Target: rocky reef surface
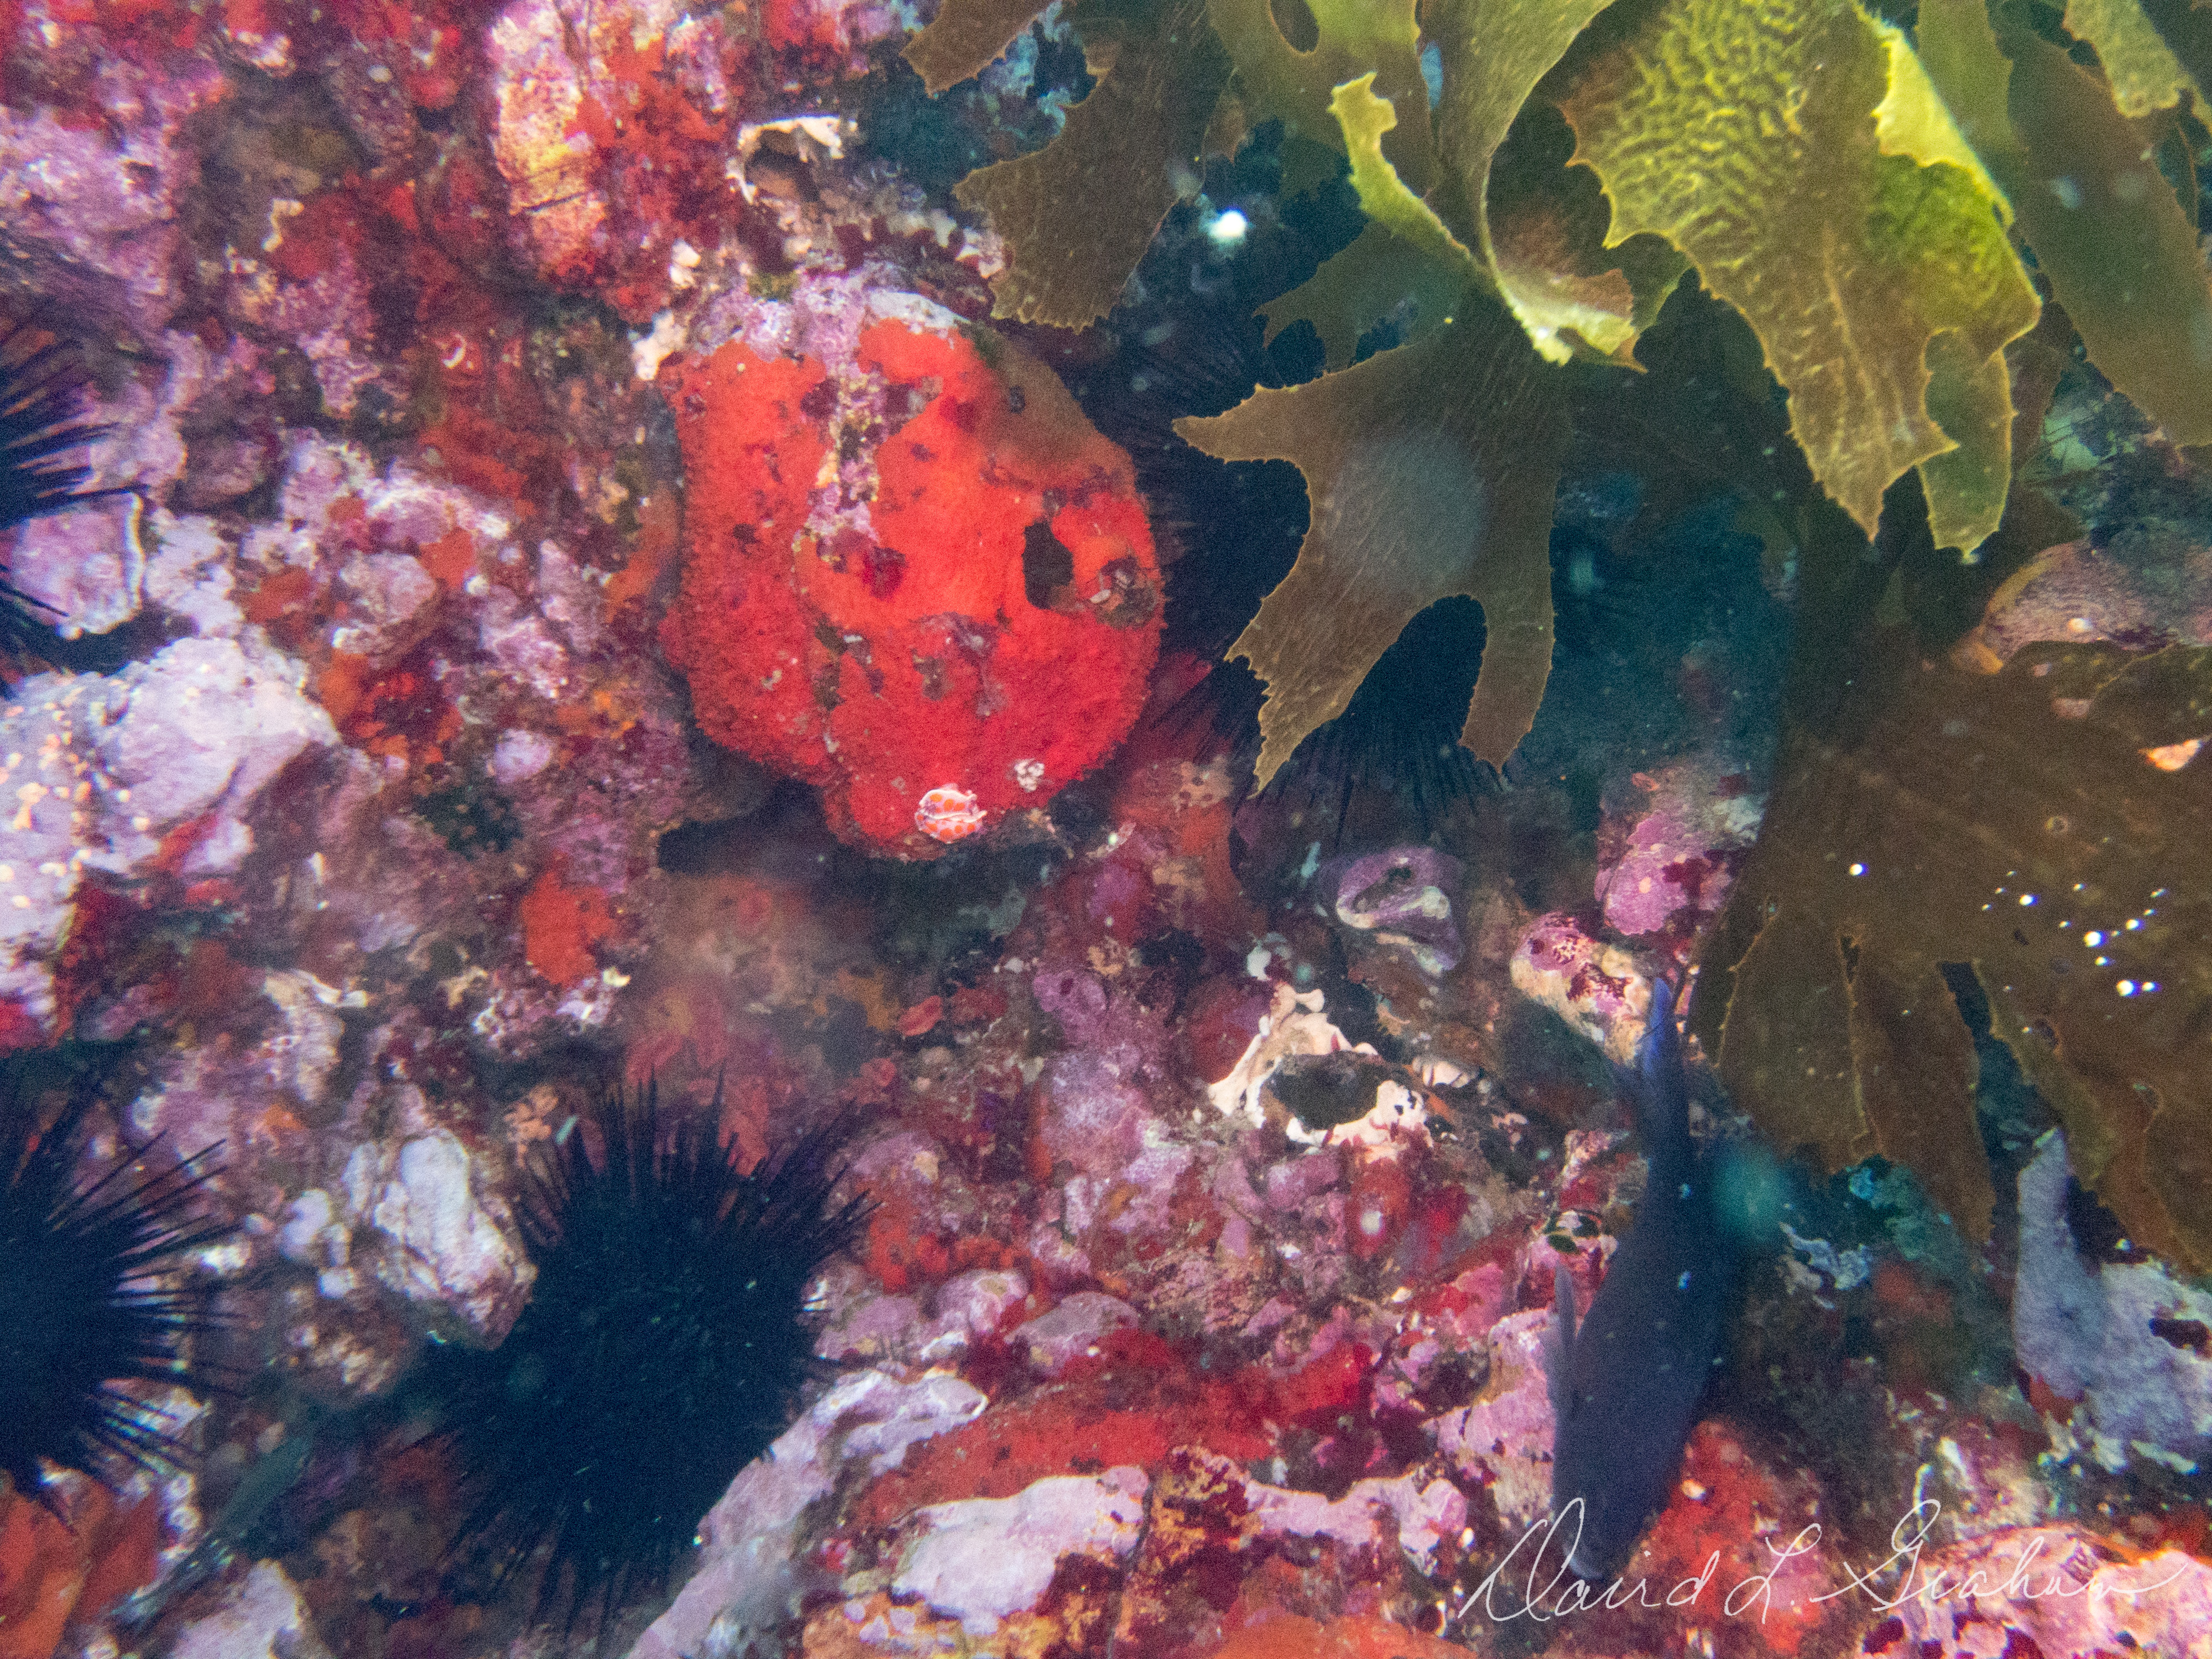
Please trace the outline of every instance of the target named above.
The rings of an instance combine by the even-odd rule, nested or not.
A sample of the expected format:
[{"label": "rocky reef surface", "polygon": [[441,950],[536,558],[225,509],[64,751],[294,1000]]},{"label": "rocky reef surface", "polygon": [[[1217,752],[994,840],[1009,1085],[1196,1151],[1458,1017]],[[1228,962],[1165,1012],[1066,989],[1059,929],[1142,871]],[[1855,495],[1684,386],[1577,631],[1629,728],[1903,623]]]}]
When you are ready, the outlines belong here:
[{"label": "rocky reef surface", "polygon": [[[83,1168],[214,1152],[198,1257],[218,1319],[194,1334],[211,1387],[143,1391],[190,1457],[0,1488],[0,1656],[1996,1655],[2199,1652],[2212,1623],[2212,1302],[2185,1135],[2200,1100],[2085,1061],[2075,986],[2151,1021],[2127,1041],[2178,1066],[2195,1056],[2207,947],[2172,920],[2187,887],[2100,896],[2099,930],[2036,937],[2033,983],[1902,915],[1932,915],[2034,834],[2063,839],[2110,813],[2149,869],[2200,867],[2212,507],[2200,457],[2039,332],[2006,346],[2020,405],[2017,483],[1981,568],[1886,519],[1870,538],[1838,519],[1795,457],[1757,343],[1685,277],[1642,391],[1555,402],[1453,467],[1311,446],[1180,485],[1169,418],[1310,377],[1415,331],[1418,304],[1345,333],[1313,306],[1272,349],[1252,307],[1314,276],[1382,222],[1361,155],[1325,154],[1216,43],[1172,75],[1157,6],[1007,14],[981,75],[927,93],[902,56],[939,9],[892,0],[0,0],[0,309],[81,356],[99,495],[0,532],[6,577],[51,637],[0,688],[0,1112],[34,1112],[65,1075],[98,1095]],[[447,1547],[469,1507],[421,1395],[424,1354],[496,1346],[534,1292],[526,1173],[615,1088],[651,1085],[749,1168],[799,1137],[843,1137],[842,1190],[870,1206],[811,1291],[816,1376],[769,1455],[734,1472],[672,1579],[584,1621],[455,1572]],[[1681,1476],[1620,1589],[1579,1587],[1540,1557],[1550,1504],[1553,1300],[1588,1300],[1644,1188],[1618,1068],[1644,1036],[1656,980],[1691,984],[1700,1136],[1765,1146],[1772,1243],[1753,1267]],[[1439,763],[1332,635],[1340,749],[1276,723],[1297,653],[1273,634],[1246,649],[1278,700],[1205,672],[1290,568],[1285,547],[1395,513],[1418,562],[1487,505],[1556,493],[1526,732],[1476,764],[1456,745],[1476,672],[1420,656],[1412,674],[1449,683]],[[1964,822],[1924,776],[1862,750],[1806,713],[1836,618],[1875,617],[1900,647],[1850,656],[2014,738],[1990,769],[2103,743],[2170,794],[2027,782]],[[1097,249],[1053,269],[1003,167],[1147,86],[1193,130],[1093,329],[1020,300],[1093,280]],[[1980,862],[1918,864],[1889,912],[1827,890],[1821,972],[1789,977],[1788,905],[1862,859],[1802,824],[1843,793],[1882,824],[1901,866],[1952,830]],[[1380,616],[1475,591],[1383,568],[1347,586]],[[1850,736],[1920,730],[1905,696],[1840,722]],[[1296,459],[1315,503],[1267,520]],[[1796,839],[1776,851],[1765,819],[1785,785]]]}]

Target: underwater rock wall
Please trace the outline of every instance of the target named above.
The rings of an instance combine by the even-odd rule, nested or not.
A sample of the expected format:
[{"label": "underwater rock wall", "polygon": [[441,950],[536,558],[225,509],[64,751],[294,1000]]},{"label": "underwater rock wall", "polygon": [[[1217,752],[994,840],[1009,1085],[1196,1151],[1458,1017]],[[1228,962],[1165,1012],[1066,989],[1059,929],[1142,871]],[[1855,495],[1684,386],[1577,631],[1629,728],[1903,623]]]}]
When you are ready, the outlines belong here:
[{"label": "underwater rock wall", "polygon": [[[1496,4],[888,2],[0,1],[0,314],[70,346],[92,497],[0,530],[23,657],[0,706],[0,1112],[41,1133],[82,1097],[81,1183],[209,1154],[207,1237],[157,1284],[218,1309],[178,1377],[128,1385],[191,1455],[0,1491],[0,1655],[1116,1655],[1121,1659],[2189,1650],[2206,1592],[2207,1444],[2201,818],[2211,534],[2196,387],[2142,352],[2042,201],[2021,234],[2082,295],[2086,356],[2030,287],[2005,204],[2068,135],[1963,136],[1945,110],[2002,70],[2106,96],[2091,44],[2050,62],[2051,19],[1926,0],[1920,45],[1844,0],[1790,0],[1754,40],[1729,7]],[[609,1155],[594,1109],[645,1088],[736,1172],[833,1135],[851,1234],[787,1310],[819,1376],[752,1416],[787,1429],[729,1481],[670,1576],[562,1621],[533,1538],[479,1577],[451,1553],[499,1492],[455,1452],[439,1357],[498,1364],[562,1218],[532,1172]],[[1694,1133],[1761,1152],[1733,1202],[1777,1216],[1680,1472],[1613,1600],[1547,1565],[1556,1298],[1595,1294],[1648,1178],[1620,1087],[1662,979],[1694,985]],[[1808,106],[1837,186],[1783,228],[1769,193],[1803,181],[1801,132],[1770,119],[1729,177],[1751,252],[1671,212],[1686,117],[1622,88],[1796,86],[1820,42],[1852,70]],[[1849,219],[1843,296],[1788,346],[1741,272],[1808,281],[1803,249]],[[677,1327],[707,1301],[678,1250],[648,1310],[579,1292],[583,1326]],[[2202,106],[2177,58],[2166,101],[2136,88],[2176,179]],[[2122,866],[2139,888],[2090,936],[2057,896]],[[552,1492],[583,1488],[559,1435],[507,1449]],[[686,1385],[680,1356],[591,1420]],[[41,1320],[86,1313],[46,1280],[23,1290]],[[1883,180],[1891,240],[1854,241]]]}]

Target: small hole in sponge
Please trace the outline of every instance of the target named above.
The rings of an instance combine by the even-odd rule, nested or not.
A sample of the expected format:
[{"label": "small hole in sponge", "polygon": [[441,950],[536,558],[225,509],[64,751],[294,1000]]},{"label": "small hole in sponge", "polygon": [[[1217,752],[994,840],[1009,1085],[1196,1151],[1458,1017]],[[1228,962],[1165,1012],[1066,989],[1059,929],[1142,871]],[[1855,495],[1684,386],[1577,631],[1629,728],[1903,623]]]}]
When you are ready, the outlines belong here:
[{"label": "small hole in sponge", "polygon": [[1074,577],[1073,553],[1057,538],[1048,524],[1040,520],[1029,526],[1024,532],[1023,565],[1025,597],[1033,606],[1048,610],[1057,608],[1055,602]]}]

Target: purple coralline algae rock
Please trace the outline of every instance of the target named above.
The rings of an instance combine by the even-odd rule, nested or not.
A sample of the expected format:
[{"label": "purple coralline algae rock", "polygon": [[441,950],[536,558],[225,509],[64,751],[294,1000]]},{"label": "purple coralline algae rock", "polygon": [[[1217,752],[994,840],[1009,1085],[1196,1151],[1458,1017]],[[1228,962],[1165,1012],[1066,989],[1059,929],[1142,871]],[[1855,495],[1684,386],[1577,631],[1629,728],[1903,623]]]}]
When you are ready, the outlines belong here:
[{"label": "purple coralline algae rock", "polygon": [[2139,1455],[2191,1473],[2212,1448],[2212,1361],[2200,1351],[2212,1326],[2212,1297],[2173,1277],[2161,1263],[2106,1264],[2093,1274],[2078,1253],[2067,1218],[2069,1168],[2063,1135],[2053,1130],[2019,1177],[2021,1245],[2012,1313],[2019,1363],[2056,1395],[2081,1402],[2061,1437],[2069,1434],[2108,1469],[2118,1471]]},{"label": "purple coralline algae rock", "polygon": [[633,1645],[629,1659],[678,1659],[678,1656],[739,1654],[793,1613],[802,1589],[799,1564],[802,1523],[810,1509],[829,1497],[848,1468],[872,1479],[900,1466],[910,1445],[970,1423],[988,1404],[986,1395],[957,1377],[934,1372],[908,1383],[876,1370],[846,1376],[832,1387],[763,1455],[741,1472],[701,1523],[699,1566],[669,1607]]},{"label": "purple coralline algae rock", "polygon": [[12,802],[12,812],[0,806],[0,994],[41,1021],[53,1012],[51,968],[80,883],[89,870],[127,878],[141,873],[179,826],[206,815],[179,868],[187,877],[234,870],[254,845],[246,817],[259,793],[284,765],[305,750],[337,741],[328,715],[301,691],[295,665],[270,651],[229,640],[186,639],[110,677],[43,674],[24,680],[0,708],[0,802]]},{"label": "purple coralline algae rock", "polygon": [[1981,1659],[2006,1655],[2078,1656],[2131,1654],[2197,1657],[2212,1650],[2212,1566],[2173,1547],[2145,1556],[2125,1553],[2079,1526],[2054,1525],[2008,1529],[1978,1537],[1937,1553],[1905,1557],[1909,1576],[1883,1590],[1881,1606],[1894,1611],[1867,1633],[1858,1650],[1881,1659]]},{"label": "purple coralline algae rock", "polygon": [[1755,839],[1763,812],[1764,798],[1752,792],[1744,775],[1716,760],[1683,762],[1648,780],[1653,790],[1646,811],[1634,823],[1620,858],[1600,869],[1595,890],[1608,926],[1627,935],[1647,934],[1686,923],[1691,927],[1720,909],[1740,860]]},{"label": "purple coralline algae rock", "polygon": [[1335,916],[1343,925],[1370,935],[1376,944],[1406,953],[1425,975],[1438,976],[1456,967],[1463,953],[1462,941],[1453,920],[1452,897],[1459,890],[1463,868],[1456,859],[1425,847],[1404,847],[1355,859],[1336,876],[1333,900]]},{"label": "purple coralline algae rock", "polygon": [[956,1275],[937,1289],[934,1296],[870,1294],[871,1281],[853,1264],[833,1264],[823,1276],[823,1304],[830,1314],[816,1346],[823,1358],[849,1364],[859,1362],[919,1367],[951,1363],[967,1352],[975,1341],[993,1334],[1029,1298],[1029,1281],[1018,1272],[981,1268]]},{"label": "purple coralline algae rock", "polygon": [[129,381],[84,410],[87,418],[108,428],[84,451],[90,487],[118,492],[65,513],[34,519],[19,527],[8,557],[13,582],[56,612],[55,627],[64,639],[107,631],[154,605],[201,624],[201,633],[237,633],[236,613],[208,612],[206,599],[193,593],[198,568],[224,549],[206,517],[173,514],[160,504],[187,466],[187,446],[179,427],[180,416],[221,390],[234,397],[242,386],[258,391],[268,378],[256,348],[240,339],[217,356],[196,336],[172,331],[160,337],[156,347],[167,365],[157,386],[150,376]]},{"label": "purple coralline algae rock", "polygon": [[1009,1335],[1009,1343],[1027,1353],[1031,1366],[1042,1375],[1054,1377],[1076,1358],[1097,1351],[1097,1345],[1118,1328],[1138,1325],[1140,1315],[1128,1304],[1103,1292],[1085,1291],[1067,1295],[1050,1311],[1016,1328]]},{"label": "purple coralline algae rock", "polygon": [[1037,973],[1031,986],[1040,1006],[1060,1020],[1071,1048],[1050,1063],[1043,1079],[1047,1108],[1041,1123],[1041,1136],[1048,1154],[1097,1182],[1114,1180],[1144,1149],[1153,1117],[1146,1091],[1146,1082],[1166,1076],[1164,1035],[1152,1020],[1112,994],[1097,976],[1078,970],[1049,969]]},{"label": "purple coralline algae rock", "polygon": [[218,1607],[185,1626],[171,1650],[173,1659],[329,1659],[330,1650],[317,1633],[307,1605],[280,1565],[262,1560],[225,1593]]},{"label": "purple coralline algae rock", "polygon": [[1539,918],[1522,938],[1508,965],[1510,981],[1522,994],[1548,1007],[1620,1064],[1629,1065],[1646,1028],[1650,999],[1650,978],[1627,946],[1590,934],[1571,915],[1555,912]]},{"label": "purple coralline algae rock", "polygon": [[198,166],[181,131],[189,117],[223,96],[228,84],[216,63],[201,56],[172,76],[111,58],[94,73],[92,93],[106,120],[101,125],[63,118],[53,111],[0,106],[0,245],[17,277],[48,295],[102,309],[119,309],[145,339],[155,339],[178,301],[174,274],[179,269],[179,204],[198,180]]},{"label": "purple coralline algae rock", "polygon": [[1118,1562],[1133,1550],[1142,1532],[1149,1481],[1142,1468],[1121,1465],[1092,1476],[1069,1475],[1042,1478],[1010,1498],[965,1499],[923,1508],[913,1518],[921,1530],[903,1552],[891,1589],[896,1593],[919,1596],[940,1614],[960,1619],[969,1636],[982,1638],[994,1633],[1004,1619],[1033,1607],[1048,1589],[1061,1558],[1074,1554]]},{"label": "purple coralline algae rock", "polygon": [[1480,1401],[1445,1414],[1437,1424],[1437,1449],[1471,1481],[1487,1488],[1504,1522],[1517,1529],[1548,1515],[1551,1492],[1551,1459],[1555,1428],[1543,1350],[1553,1327],[1553,1316],[1546,1309],[1507,1315],[1489,1333],[1490,1381]]},{"label": "purple coralline algae rock", "polygon": [[[1247,1478],[1243,1486],[1245,1506],[1258,1536],[1328,1538],[1350,1549],[1380,1552],[1392,1539],[1424,1574],[1435,1571],[1439,1547],[1455,1540],[1468,1523],[1468,1508],[1465,1494],[1449,1479],[1413,1472],[1392,1478],[1368,1478],[1355,1481],[1340,1499],[1331,1500],[1321,1492],[1279,1487]],[[1387,1533],[1382,1522],[1387,1516],[1393,1524]]]}]

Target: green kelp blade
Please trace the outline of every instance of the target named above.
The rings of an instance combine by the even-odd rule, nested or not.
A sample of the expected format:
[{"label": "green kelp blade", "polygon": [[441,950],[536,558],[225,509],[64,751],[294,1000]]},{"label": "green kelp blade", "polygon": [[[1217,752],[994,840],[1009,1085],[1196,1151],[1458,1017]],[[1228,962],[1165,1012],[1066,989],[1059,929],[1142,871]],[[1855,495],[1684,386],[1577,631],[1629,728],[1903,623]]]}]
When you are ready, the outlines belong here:
[{"label": "green kelp blade", "polygon": [[1389,147],[1391,161],[1417,196],[1428,191],[1433,169],[1426,82],[1422,74],[1415,0],[1307,0],[1318,36],[1311,50],[1298,50],[1282,33],[1269,0],[1206,0],[1207,15],[1231,59],[1256,120],[1276,117],[1292,132],[1337,149],[1343,142],[1330,108],[1335,88],[1370,73],[1376,90],[1398,113],[1398,128]]},{"label": "green kelp blade", "polygon": [[[1792,431],[1824,489],[1871,534],[1887,486],[1906,471],[1964,445],[1982,451],[1958,476],[1938,477],[1929,493],[1945,500],[1945,540],[1968,547],[1995,530],[2002,507],[1990,483],[2008,477],[2010,407],[2001,368],[1986,365],[2036,319],[2036,299],[2005,239],[1999,203],[1978,167],[1887,151],[1876,112],[1891,105],[1890,132],[1925,133],[1930,122],[1899,117],[1892,99],[1932,95],[1923,77],[1899,79],[1892,43],[1850,0],[1662,0],[1583,67],[1562,106],[1577,137],[1577,160],[1595,168],[1613,208],[1608,245],[1644,232],[1662,236],[1691,259],[1706,287],[1746,315],[1788,398]],[[1946,376],[1937,400],[1956,432],[1940,423],[1928,400],[1935,371]],[[1930,368],[1930,344],[1947,333],[1957,337]]]},{"label": "green kelp blade", "polygon": [[1781,1149],[1808,1148],[1831,1170],[1878,1152],[1906,1164],[1969,1237],[1987,1237],[1993,1193],[1971,1101],[1972,1042],[1940,974],[1943,963],[1968,963],[1989,993],[1996,1030],[2063,1118],[2078,1173],[2136,1239],[2198,1272],[2212,1262],[2212,759],[2190,745],[2212,735],[2212,649],[2179,647],[2136,657],[2111,646],[2031,646],[1995,676],[1928,665],[1910,648],[1868,662],[1842,704],[1812,726],[1789,722],[1764,825],[1707,954],[1708,994],[1725,999],[1718,1064],[1735,1097]]},{"label": "green kelp blade", "polygon": [[2063,24],[2070,36],[2091,44],[2105,72],[2116,106],[2122,115],[2132,118],[2175,106],[2185,92],[2203,109],[2203,94],[2136,0],[2066,0]]},{"label": "green kelp blade", "polygon": [[1307,735],[1344,710],[1365,675],[1412,618],[1439,599],[1464,594],[1483,605],[1486,641],[1462,740],[1479,758],[1500,765],[1533,723],[1548,673],[1553,641],[1548,534],[1568,425],[1559,373],[1540,362],[1516,321],[1498,303],[1470,292],[1450,320],[1413,343],[1291,389],[1263,389],[1223,416],[1178,420],[1177,434],[1222,460],[1290,459],[1303,473],[1313,513],[1297,562],[1231,649],[1267,681],[1257,781],[1264,786]]},{"label": "green kelp blade", "polygon": [[1479,276],[1473,255],[1427,203],[1410,189],[1385,155],[1385,140],[1399,123],[1394,105],[1374,92],[1376,76],[1370,71],[1334,89],[1329,107],[1341,131],[1351,164],[1351,179],[1363,210],[1372,222],[1382,226],[1417,258],[1449,274],[1455,289],[1463,289]]}]

